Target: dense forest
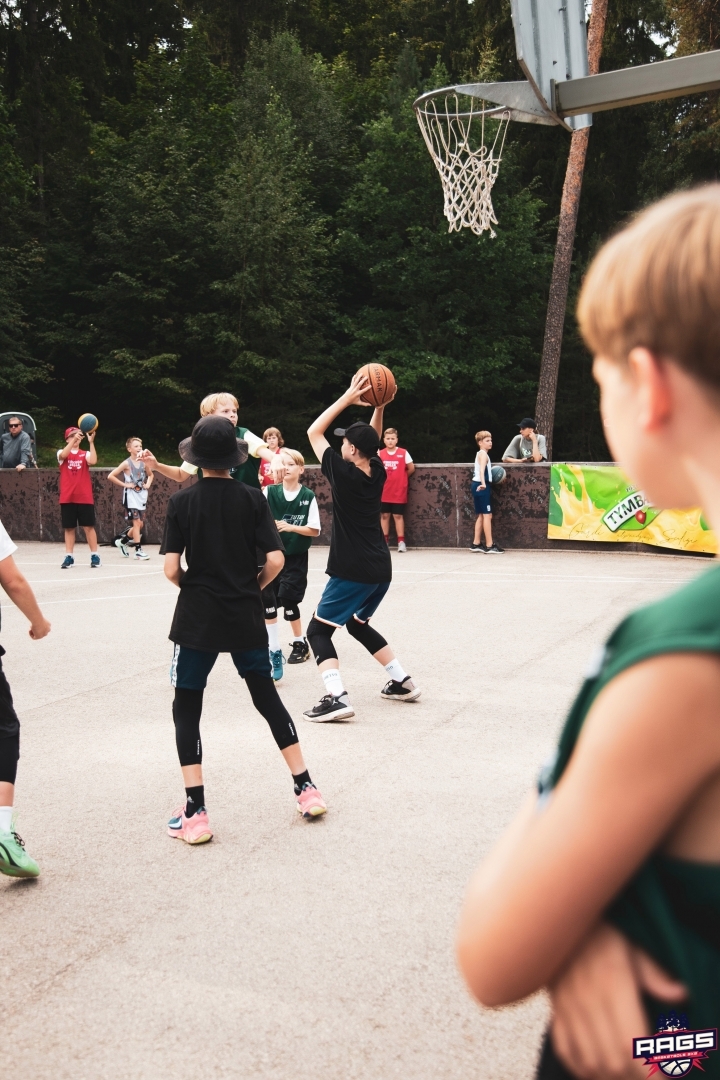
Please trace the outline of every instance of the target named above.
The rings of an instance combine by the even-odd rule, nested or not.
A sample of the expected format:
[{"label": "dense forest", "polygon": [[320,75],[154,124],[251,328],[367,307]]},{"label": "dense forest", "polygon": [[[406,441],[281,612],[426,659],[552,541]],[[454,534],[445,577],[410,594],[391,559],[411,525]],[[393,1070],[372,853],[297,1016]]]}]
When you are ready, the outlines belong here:
[{"label": "dense forest", "polygon": [[[148,444],[170,447],[189,431],[202,394],[228,388],[241,399],[241,422],[259,431],[274,423],[304,452],[307,421],[333,398],[359,364],[376,359],[392,367],[401,389],[391,417],[417,461],[469,460],[478,427],[493,429],[500,452],[521,416],[533,413],[553,248],[570,136],[560,129],[511,124],[494,200],[499,223],[496,239],[447,232],[440,183],[415,121],[411,102],[423,89],[481,78],[519,78],[508,0],[61,0],[0,2],[0,409],[26,408],[37,418],[44,443],[85,410],[97,412],[105,440],[138,433]],[[582,271],[599,243],[633,211],[667,191],[717,177],[720,157],[719,95],[715,93],[598,114],[590,137],[559,386],[554,457],[606,458],[588,357],[575,331],[572,309]],[[718,47],[718,0],[611,0],[601,66],[610,69]]]}]

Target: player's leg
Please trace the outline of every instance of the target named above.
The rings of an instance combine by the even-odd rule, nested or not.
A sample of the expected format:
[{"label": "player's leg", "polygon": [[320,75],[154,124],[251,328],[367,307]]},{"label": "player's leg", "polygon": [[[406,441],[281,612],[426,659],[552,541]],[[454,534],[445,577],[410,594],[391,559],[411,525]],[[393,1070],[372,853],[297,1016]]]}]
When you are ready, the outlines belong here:
[{"label": "player's leg", "polygon": [[200,724],[204,690],[207,684],[207,678],[217,658],[217,653],[205,652],[175,645],[171,671],[171,683],[176,690],[172,708],[176,735],[176,745],[182,773],[186,799],[185,804],[174,812],[168,823],[168,835],[185,840],[188,844],[200,844],[211,840],[213,835],[210,827],[206,808],[202,767],[202,745],[200,735]]},{"label": "player's leg", "polygon": [[492,506],[490,493],[488,494],[486,512],[483,516],[483,525],[486,541],[485,551],[489,554],[504,553],[504,549],[495,543],[492,538]]},{"label": "player's leg", "polygon": [[23,878],[35,878],[40,872],[37,862],[26,852],[23,842],[13,828],[14,793],[19,755],[19,736],[20,724],[14,708],[11,692],[0,661],[0,872],[8,876]]},{"label": "player's leg", "polygon": [[398,545],[398,552],[406,552],[405,535],[404,514],[394,513],[393,516],[397,535]]},{"label": "player's leg", "polygon": [[390,512],[381,512],[381,525],[386,543],[389,543],[389,537],[391,514]]},{"label": "player's leg", "polygon": [[327,808],[306,767],[293,721],[277,691],[264,650],[257,649],[233,653],[232,658],[238,672],[245,680],[255,708],[264,717],[270,728],[275,741],[291,771],[298,811],[308,818],[322,815]]},{"label": "player's leg", "polygon": [[288,556],[284,565],[277,591],[279,607],[283,607],[285,621],[290,624],[293,636],[291,644],[292,650],[287,662],[294,665],[302,663],[310,659],[310,651],[308,643],[302,632],[302,625],[299,606],[304,598],[307,585],[308,563],[308,553],[304,552]]},{"label": "player's leg", "polygon": [[474,528],[473,542],[470,546],[470,550],[476,553],[480,552],[484,553],[486,549],[482,542],[482,528],[483,516],[487,509],[484,497],[486,489],[481,488],[478,482],[474,481],[471,484],[471,489],[476,517]]},{"label": "player's leg", "polygon": [[262,597],[264,608],[265,623],[268,636],[268,644],[270,661],[272,668],[272,676],[275,681],[282,679],[285,660],[282,651],[279,640],[278,612],[276,588],[277,582],[272,580],[262,591]]},{"label": "player's leg", "polygon": [[77,509],[75,504],[60,504],[61,516],[61,520],[64,534],[65,550],[65,556],[60,568],[68,568],[74,565],[74,549],[76,537],[77,515]]},{"label": "player's leg", "polygon": [[350,703],[344,686],[339,668],[339,661],[331,638],[338,626],[320,619],[316,613],[308,624],[307,637],[318,667],[326,692],[319,702],[303,714],[308,720],[319,722],[348,719],[354,715],[354,711]]},{"label": "player's leg", "polygon": [[362,644],[378,663],[382,664],[391,680],[382,688],[381,695],[385,700],[409,702],[417,700],[420,696],[421,691],[403,667],[384,637],[369,625],[370,618],[376,611],[389,588],[389,582],[376,585],[373,592],[346,623],[347,632]]},{"label": "player's leg", "polygon": [[90,563],[91,567],[98,568],[101,564],[98,548],[98,541],[95,526],[95,513],[93,504],[80,504],[77,508],[78,523],[82,528],[91,553]]}]

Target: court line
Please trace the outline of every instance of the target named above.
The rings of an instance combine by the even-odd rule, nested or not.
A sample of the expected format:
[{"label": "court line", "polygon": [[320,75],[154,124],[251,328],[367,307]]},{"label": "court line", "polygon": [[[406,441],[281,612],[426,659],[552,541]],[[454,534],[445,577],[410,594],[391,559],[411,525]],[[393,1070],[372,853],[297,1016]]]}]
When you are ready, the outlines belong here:
[{"label": "court line", "polygon": [[[48,606],[63,604],[116,600],[134,599],[164,596],[172,596],[172,592],[168,591],[169,592],[144,594],[130,594],[115,596],[93,597],[71,599],[63,600],[47,601],[40,599],[39,603],[42,609]],[[20,614],[19,610],[13,606],[5,607],[3,604],[3,617],[10,613],[16,612]]]},{"label": "court line", "polygon": [[[448,575],[456,575],[464,571],[434,571],[406,570],[404,571],[393,571],[393,577],[403,574],[424,576],[439,580],[446,584],[454,580],[460,582],[475,581],[512,581],[519,580],[536,582],[549,581],[569,581],[622,582],[636,584],[658,583],[679,584],[684,584],[693,578],[674,579],[655,577],[632,578],[609,576],[568,575],[529,576],[528,574],[510,574],[506,572],[501,572],[497,574],[487,573],[480,573],[462,578]],[[315,568],[310,568],[311,573],[326,573]]]},{"label": "court line", "polygon": [[[72,578],[52,579],[27,579],[30,585],[67,583],[74,584],[100,583],[111,580],[127,580],[134,576],[132,572],[121,575],[101,575],[82,579],[78,582],[73,582]],[[156,576],[164,573],[164,571],[151,571],[141,571],[142,576]]]}]

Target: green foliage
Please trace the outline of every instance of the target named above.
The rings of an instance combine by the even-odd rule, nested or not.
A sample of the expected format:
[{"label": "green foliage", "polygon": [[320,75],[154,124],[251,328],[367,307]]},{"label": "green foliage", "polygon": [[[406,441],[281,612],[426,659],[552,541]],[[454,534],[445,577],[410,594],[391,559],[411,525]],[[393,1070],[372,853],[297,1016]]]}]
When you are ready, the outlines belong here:
[{"label": "green foliage", "polygon": [[[200,396],[225,387],[241,397],[243,422],[255,430],[277,423],[290,443],[306,450],[305,427],[362,363],[378,359],[392,367],[402,388],[391,414],[416,459],[467,459],[473,451],[472,434],[479,426],[493,428],[500,451],[520,415],[533,412],[555,227],[567,157],[568,137],[563,130],[512,125],[493,199],[499,222],[496,239],[446,231],[440,183],[412,115],[411,101],[422,90],[464,80],[520,77],[506,0],[250,0],[246,3],[163,0],[22,0],[3,4],[0,25],[0,406],[30,408],[53,432],[89,408],[101,416],[103,440],[114,453],[130,429],[171,448],[194,421]],[[676,187],[716,177],[720,133],[717,93],[598,115],[592,131],[578,226],[572,292],[598,244],[622,220],[646,202]],[[713,0],[611,0],[603,59],[605,69],[661,59],[674,46],[681,53],[717,47]],[[569,312],[561,367],[555,453],[589,459],[607,457],[588,359]]]}]

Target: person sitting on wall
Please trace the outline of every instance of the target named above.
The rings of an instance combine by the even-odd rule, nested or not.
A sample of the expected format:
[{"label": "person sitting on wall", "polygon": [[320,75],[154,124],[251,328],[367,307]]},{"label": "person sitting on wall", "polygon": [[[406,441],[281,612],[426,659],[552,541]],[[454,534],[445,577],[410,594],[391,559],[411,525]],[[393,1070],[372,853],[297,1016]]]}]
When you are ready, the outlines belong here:
[{"label": "person sitting on wall", "polygon": [[503,462],[520,462],[537,463],[547,459],[546,439],[544,435],[538,435],[536,421],[532,418],[526,417],[518,425],[520,432],[513,439],[502,456]]},{"label": "person sitting on wall", "polygon": [[9,431],[3,434],[0,443],[0,468],[14,468],[19,472],[24,470],[31,465],[33,460],[32,451],[32,442],[30,436],[23,428],[23,421],[17,416],[11,416],[8,423]]}]

